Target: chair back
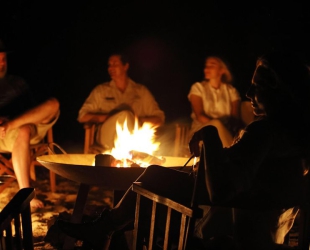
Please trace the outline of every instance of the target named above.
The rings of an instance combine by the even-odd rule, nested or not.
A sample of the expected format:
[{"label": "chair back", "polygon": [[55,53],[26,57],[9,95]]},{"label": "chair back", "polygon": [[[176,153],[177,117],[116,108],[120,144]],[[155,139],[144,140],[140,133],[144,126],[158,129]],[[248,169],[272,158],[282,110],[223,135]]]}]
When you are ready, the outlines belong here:
[{"label": "chair back", "polygon": [[94,144],[95,130],[96,124],[90,123],[85,123],[84,122],[83,127],[85,131],[84,140],[84,154],[86,154],[90,153],[90,147]]},{"label": "chair back", "polygon": [[[171,244],[176,244],[175,249],[181,250],[190,249],[187,245],[193,234],[195,221],[196,218],[201,218],[203,211],[197,207],[194,201],[196,192],[197,178],[198,171],[194,171],[194,175],[195,179],[192,196],[189,204],[183,204],[165,196],[164,194],[160,194],[143,186],[143,183],[139,182],[134,182],[131,190],[137,193],[135,217],[133,235],[133,249],[140,249],[141,244],[145,244],[144,248],[151,250],[156,245],[160,244],[163,250],[171,249]],[[141,199],[147,199],[152,202],[152,206],[150,222],[150,228],[148,229],[149,235],[145,243],[142,243],[145,241],[137,229],[142,226],[140,221],[139,223]],[[156,219],[159,206],[166,208],[166,218],[165,229],[162,243],[156,243]],[[174,243],[171,239],[171,233],[178,236],[178,241]],[[176,234],[171,229],[171,224],[173,224],[174,228],[179,228],[179,232]],[[177,214],[181,218],[173,216]],[[146,223],[144,219],[142,223]]]},{"label": "chair back", "polygon": [[141,198],[146,198],[152,201],[152,211],[151,213],[149,234],[147,245],[147,249],[152,250],[155,243],[155,231],[156,231],[155,227],[157,208],[160,204],[166,206],[167,210],[165,230],[163,238],[162,249],[167,250],[170,243],[171,243],[169,239],[171,222],[173,212],[177,212],[181,215],[179,223],[179,229],[180,227],[178,245],[176,249],[181,250],[187,249],[186,248],[187,239],[191,223],[191,219],[194,215],[194,211],[193,207],[189,207],[165,197],[143,187],[143,184],[139,182],[134,182],[132,186],[132,190],[137,193],[136,207],[134,227],[133,236],[133,249],[138,249],[137,246],[142,243],[143,239],[138,235],[138,231],[139,225],[141,226],[139,222],[140,208]]},{"label": "chair back", "polygon": [[188,146],[189,140],[190,124],[188,123],[178,123],[176,124],[175,125],[175,136],[174,145],[173,156],[178,157],[189,157],[190,155],[189,149]]},{"label": "chair back", "polygon": [[[35,197],[35,193],[34,188],[23,188],[18,191],[10,201],[3,209],[0,213],[0,232],[1,230],[0,239],[0,249],[32,250],[34,249],[33,242],[32,226],[30,205],[30,201]],[[13,236],[13,231],[15,233]]]}]

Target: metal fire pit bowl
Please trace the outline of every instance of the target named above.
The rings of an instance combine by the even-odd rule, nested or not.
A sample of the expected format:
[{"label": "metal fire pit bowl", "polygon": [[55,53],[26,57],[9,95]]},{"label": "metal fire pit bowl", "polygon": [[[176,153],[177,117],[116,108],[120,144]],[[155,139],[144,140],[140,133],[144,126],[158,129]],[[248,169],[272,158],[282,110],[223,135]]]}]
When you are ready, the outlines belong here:
[{"label": "metal fire pit bowl", "polygon": [[[145,168],[141,167],[122,167],[100,166],[93,166],[96,154],[56,154],[54,155],[45,155],[37,157],[37,161],[48,169],[61,176],[76,182],[89,185],[102,186],[108,189],[121,190],[127,190],[132,183],[134,181],[142,174]],[[161,166],[178,169],[181,169],[188,160],[188,158],[180,157],[175,157],[165,156],[166,162]],[[187,171],[193,164],[193,159],[186,165],[188,166]]]}]

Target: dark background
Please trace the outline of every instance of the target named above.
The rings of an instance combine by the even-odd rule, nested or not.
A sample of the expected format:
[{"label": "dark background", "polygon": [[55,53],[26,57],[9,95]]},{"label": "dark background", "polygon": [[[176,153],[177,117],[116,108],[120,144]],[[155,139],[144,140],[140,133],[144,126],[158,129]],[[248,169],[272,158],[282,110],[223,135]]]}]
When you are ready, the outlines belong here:
[{"label": "dark background", "polygon": [[54,140],[68,151],[81,150],[84,138],[83,127],[76,120],[79,108],[92,89],[99,83],[109,80],[107,72],[107,59],[110,53],[117,50],[123,50],[129,55],[131,62],[129,75],[136,81],[145,84],[151,91],[166,115],[166,126],[180,119],[189,119],[190,109],[187,94],[194,81],[200,81],[203,76],[204,59],[209,54],[218,54],[223,56],[229,61],[235,80],[235,85],[244,100],[246,90],[250,83],[257,56],[268,50],[281,47],[291,49],[308,59],[310,54],[309,45],[310,15],[307,5],[289,1],[279,4],[250,1],[246,3],[214,1],[202,1],[189,3],[152,1],[138,1],[114,2],[89,0],[80,2],[75,1],[1,0],[0,13],[0,37],[13,52],[9,54],[9,72],[24,77],[40,98],[50,95],[58,98],[61,104],[61,116],[54,128]]}]

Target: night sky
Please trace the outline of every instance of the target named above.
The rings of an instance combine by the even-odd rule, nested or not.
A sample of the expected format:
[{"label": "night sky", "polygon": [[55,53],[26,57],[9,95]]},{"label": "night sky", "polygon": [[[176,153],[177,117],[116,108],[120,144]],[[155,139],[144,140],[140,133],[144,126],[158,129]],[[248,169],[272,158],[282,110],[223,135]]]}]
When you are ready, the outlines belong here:
[{"label": "night sky", "polygon": [[54,140],[70,153],[72,145],[79,147],[83,144],[84,132],[81,124],[76,121],[78,111],[86,97],[97,84],[109,80],[107,72],[107,58],[113,51],[125,51],[131,59],[129,74],[133,80],[146,85],[151,91],[166,115],[167,125],[180,119],[189,119],[190,106],[186,96],[193,82],[202,80],[205,57],[210,54],[222,55],[230,64],[235,80],[234,84],[243,98],[250,83],[257,56],[273,48],[289,48],[310,60],[310,15],[308,7],[292,2],[279,5],[269,3],[265,5],[261,2],[250,1],[246,4],[239,4],[234,1],[225,4],[220,1],[205,1],[186,3],[153,1],[139,1],[115,2],[88,0],[81,3],[65,1],[1,0],[0,37],[13,52],[9,54],[9,73],[21,75],[41,98],[49,95],[57,97],[61,104],[61,116],[54,128]]}]

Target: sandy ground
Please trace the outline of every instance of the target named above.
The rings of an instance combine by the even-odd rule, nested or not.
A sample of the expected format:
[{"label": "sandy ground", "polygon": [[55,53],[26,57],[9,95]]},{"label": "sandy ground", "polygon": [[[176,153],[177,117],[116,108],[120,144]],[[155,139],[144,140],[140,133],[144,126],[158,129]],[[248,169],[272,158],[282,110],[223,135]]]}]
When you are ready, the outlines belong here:
[{"label": "sandy ground", "polygon": [[[34,244],[36,250],[43,249],[55,249],[50,243],[43,241],[50,227],[56,218],[61,214],[69,215],[72,213],[79,184],[63,178],[57,175],[57,188],[55,193],[50,192],[49,177],[47,169],[39,167],[36,168],[37,176],[37,180],[34,184],[36,191],[36,196],[44,202],[45,207],[40,209],[32,210],[32,221]],[[90,191],[85,209],[85,214],[94,217],[102,211],[103,207],[112,206],[113,194],[110,190],[104,190],[98,187],[93,187]],[[0,211],[9,202],[18,190],[17,182],[13,182],[10,186],[5,189],[0,195]]]}]

